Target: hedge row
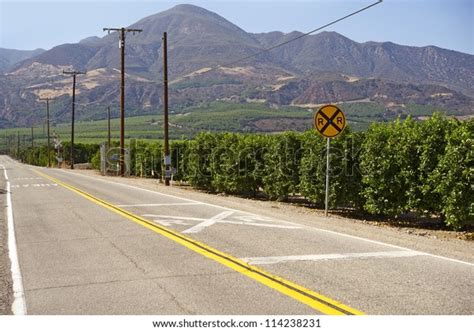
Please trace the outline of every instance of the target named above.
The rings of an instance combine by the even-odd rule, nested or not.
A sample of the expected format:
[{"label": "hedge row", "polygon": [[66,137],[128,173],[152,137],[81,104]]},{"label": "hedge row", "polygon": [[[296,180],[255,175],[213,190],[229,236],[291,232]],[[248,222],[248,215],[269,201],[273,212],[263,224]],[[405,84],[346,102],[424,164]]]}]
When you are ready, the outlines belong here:
[{"label": "hedge row", "polygon": [[[392,123],[374,123],[366,133],[351,133],[348,128],[340,137],[331,140],[330,155],[330,208],[353,208],[372,214],[395,217],[410,212],[425,216],[442,216],[449,227],[458,228],[474,221],[474,150],[473,145],[474,121],[459,121],[436,114],[425,121],[415,121],[410,118]],[[284,200],[293,195],[299,195],[319,207],[324,206],[326,161],[326,140],[313,131],[302,133],[289,132],[277,135],[248,135],[228,133],[200,133],[194,140],[172,143],[173,167],[178,170],[174,179],[185,181],[193,186],[210,191],[253,196],[262,191],[269,199]],[[161,144],[147,146],[156,160],[161,154]],[[155,173],[160,173],[162,165],[157,163]]]},{"label": "hedge row", "polygon": [[[8,154],[24,163],[40,166],[47,166],[48,162],[48,150],[46,145],[41,145],[33,147],[29,146],[27,147],[21,146],[18,150],[16,147],[12,147]],[[89,163],[97,152],[99,148],[99,144],[86,144],[76,143],[74,146],[75,158],[75,163]],[[62,158],[63,162],[70,163],[70,142],[64,142],[59,155]],[[50,157],[52,165],[57,165],[57,150],[56,152],[52,146],[50,152]]]},{"label": "hedge row", "polygon": [[[463,122],[436,114],[424,121],[415,121],[410,118],[392,123],[374,123],[366,133],[351,133],[348,127],[338,138],[331,140],[330,155],[330,208],[352,208],[372,214],[394,217],[410,212],[425,216],[441,216],[447,225],[457,229],[474,222],[474,120]],[[289,132],[276,135],[217,133],[202,132],[192,140],[175,141],[171,143],[172,167],[176,170],[174,180],[184,181],[195,187],[210,191],[251,196],[263,193],[270,199],[285,200],[292,196],[303,197],[318,207],[323,207],[325,194],[326,150],[326,140],[313,131],[302,133]],[[137,176],[162,177],[162,145],[158,141],[154,143],[132,140],[130,144],[131,164],[131,174]],[[98,145],[85,146],[78,143],[77,147],[81,152],[76,152],[76,163],[93,161],[94,166],[99,167]],[[21,157],[29,163],[45,165],[45,147],[40,147]]]}]

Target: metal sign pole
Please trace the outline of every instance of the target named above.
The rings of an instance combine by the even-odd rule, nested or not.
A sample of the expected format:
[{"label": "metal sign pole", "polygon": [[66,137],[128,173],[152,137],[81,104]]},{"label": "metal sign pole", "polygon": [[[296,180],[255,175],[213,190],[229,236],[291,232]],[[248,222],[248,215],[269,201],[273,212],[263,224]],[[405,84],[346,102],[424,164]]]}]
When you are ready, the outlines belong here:
[{"label": "metal sign pole", "polygon": [[325,202],[325,217],[329,216],[328,215],[329,195],[329,185],[330,163],[330,140],[335,137],[339,135],[344,129],[346,125],[345,115],[337,106],[333,105],[325,105],[320,108],[315,114],[313,119],[315,128],[321,135],[327,139],[327,149],[326,172]]},{"label": "metal sign pole", "polygon": [[330,159],[329,155],[330,151],[330,138],[327,138],[327,153],[326,172],[326,179],[325,198],[325,217],[329,216],[328,215],[328,211],[329,191],[329,175]]}]

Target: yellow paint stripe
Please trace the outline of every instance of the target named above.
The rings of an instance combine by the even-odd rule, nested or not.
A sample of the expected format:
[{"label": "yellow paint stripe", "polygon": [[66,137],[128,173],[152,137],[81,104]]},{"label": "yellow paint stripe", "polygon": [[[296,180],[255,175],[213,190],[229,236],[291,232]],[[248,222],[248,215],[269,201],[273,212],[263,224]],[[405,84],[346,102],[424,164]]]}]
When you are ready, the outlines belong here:
[{"label": "yellow paint stripe", "polygon": [[146,228],[166,237],[183,246],[199,254],[222,264],[279,292],[307,305],[320,312],[330,315],[363,315],[364,313],[292,282],[277,276],[271,274],[259,268],[252,266],[245,262],[234,257],[168,228],[154,223],[96,197],[62,181],[36,170],[32,171],[80,195],[89,200],[122,216]]}]

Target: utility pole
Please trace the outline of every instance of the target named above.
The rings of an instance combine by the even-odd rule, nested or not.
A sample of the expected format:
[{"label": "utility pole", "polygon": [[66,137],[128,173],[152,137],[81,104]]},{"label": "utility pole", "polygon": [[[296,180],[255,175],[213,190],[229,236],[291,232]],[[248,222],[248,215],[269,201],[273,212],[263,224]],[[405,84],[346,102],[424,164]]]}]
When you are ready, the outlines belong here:
[{"label": "utility pole", "polygon": [[17,154],[16,156],[17,160],[19,159],[20,149],[20,134],[18,130],[17,132]]},{"label": "utility pole", "polygon": [[73,75],[73,86],[72,103],[72,107],[71,128],[71,146],[70,150],[71,160],[71,169],[74,169],[74,131],[75,111],[75,92],[76,80],[76,76],[82,74],[86,74],[86,72],[72,71],[64,71],[63,69],[63,74]]},{"label": "utility pole", "polygon": [[34,127],[32,124],[31,129],[31,144],[32,144],[31,146],[33,150],[34,148]]},{"label": "utility pole", "polygon": [[108,142],[107,149],[110,149],[111,147],[111,124],[110,119],[111,121],[110,105],[107,110],[108,120]]},{"label": "utility pole", "polygon": [[162,40],[163,42],[163,92],[164,120],[164,154],[165,176],[165,185],[168,186],[170,185],[171,169],[171,162],[169,146],[169,134],[168,111],[168,75],[167,52],[167,32],[164,32]]},{"label": "utility pole", "polygon": [[55,99],[49,98],[40,98],[40,100],[45,100],[46,102],[47,121],[47,145],[48,163],[48,167],[51,167],[50,142],[50,120],[49,105],[49,101]]},{"label": "utility pole", "polygon": [[123,177],[125,174],[125,168],[124,164],[125,158],[124,128],[125,124],[125,109],[124,111],[125,103],[125,45],[126,33],[130,32],[134,34],[144,31],[140,29],[130,29],[122,27],[123,28],[103,28],[103,31],[107,31],[109,34],[111,31],[115,31],[119,33],[119,47],[121,51],[121,78],[120,89],[121,93],[120,98],[120,164],[120,175]]}]

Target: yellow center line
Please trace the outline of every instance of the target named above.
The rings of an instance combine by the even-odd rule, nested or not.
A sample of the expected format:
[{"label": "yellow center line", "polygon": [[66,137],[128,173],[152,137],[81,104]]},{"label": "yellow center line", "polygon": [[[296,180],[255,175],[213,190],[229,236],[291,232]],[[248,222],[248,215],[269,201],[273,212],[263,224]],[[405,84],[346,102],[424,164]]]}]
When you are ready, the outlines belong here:
[{"label": "yellow center line", "polygon": [[108,209],[144,227],[170,239],[179,244],[201,255],[213,260],[246,276],[257,281],[262,284],[311,307],[319,312],[330,315],[363,315],[364,313],[306,288],[290,281],[274,275],[234,257],[168,228],[154,223],[108,202],[92,195],[60,180],[36,170],[32,170],[36,173],[78,194],[100,206]]}]

